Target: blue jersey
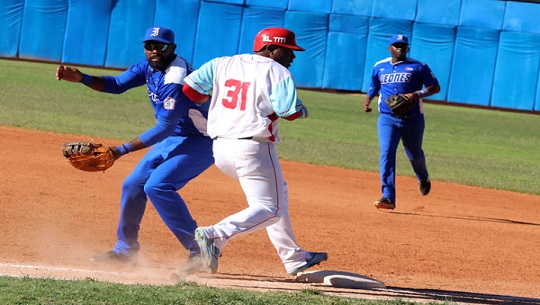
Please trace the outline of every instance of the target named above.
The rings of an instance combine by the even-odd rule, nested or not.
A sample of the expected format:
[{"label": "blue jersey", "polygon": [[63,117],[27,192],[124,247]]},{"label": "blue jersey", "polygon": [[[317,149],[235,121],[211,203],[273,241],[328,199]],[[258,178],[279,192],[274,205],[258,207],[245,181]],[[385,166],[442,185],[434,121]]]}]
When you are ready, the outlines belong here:
[{"label": "blue jersey", "polygon": [[[392,65],[391,58],[387,58],[378,62],[374,66],[371,80],[371,84],[367,94],[371,98],[380,93],[378,101],[379,113],[391,115],[391,111],[383,101],[389,96],[397,94],[411,93],[420,90],[424,87],[438,84],[438,80],[434,75],[428,65],[414,59],[408,58]],[[422,99],[408,114],[413,115],[422,113]]]},{"label": "blue jersey", "polygon": [[124,72],[117,76],[105,76],[106,82],[105,92],[119,94],[125,92],[126,90],[146,84],[148,89],[148,95],[158,123],[155,127],[142,134],[140,138],[147,147],[152,145],[166,138],[171,135],[186,136],[195,135],[206,135],[206,120],[208,112],[208,105],[197,105],[187,98],[182,91],[183,83],[183,79],[194,70],[187,61],[178,55],[175,59],[165,71],[154,71],[150,66],[146,58],[134,65]]}]

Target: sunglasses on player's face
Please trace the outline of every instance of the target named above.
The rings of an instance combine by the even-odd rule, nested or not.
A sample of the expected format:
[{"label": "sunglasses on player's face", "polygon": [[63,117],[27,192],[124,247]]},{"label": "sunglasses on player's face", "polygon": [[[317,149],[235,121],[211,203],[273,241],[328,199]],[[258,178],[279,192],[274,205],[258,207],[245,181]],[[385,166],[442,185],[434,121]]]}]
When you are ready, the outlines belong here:
[{"label": "sunglasses on player's face", "polygon": [[404,49],[408,47],[409,45],[406,43],[398,42],[391,45],[397,49],[398,48]]},{"label": "sunglasses on player's face", "polygon": [[144,43],[144,48],[148,51],[152,51],[156,50],[159,51],[164,52],[168,49],[170,45],[169,44],[159,43]]}]

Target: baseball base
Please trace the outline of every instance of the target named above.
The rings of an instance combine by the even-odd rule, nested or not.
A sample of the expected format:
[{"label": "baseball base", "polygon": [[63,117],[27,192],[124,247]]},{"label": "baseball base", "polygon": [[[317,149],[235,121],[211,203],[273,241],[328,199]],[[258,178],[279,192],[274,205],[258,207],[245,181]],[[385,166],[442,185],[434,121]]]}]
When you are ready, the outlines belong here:
[{"label": "baseball base", "polygon": [[307,271],[298,275],[295,280],[301,282],[322,283],[338,288],[368,289],[379,288],[385,288],[385,284],[382,282],[366,276],[348,272],[331,270],[321,270],[317,271]]}]

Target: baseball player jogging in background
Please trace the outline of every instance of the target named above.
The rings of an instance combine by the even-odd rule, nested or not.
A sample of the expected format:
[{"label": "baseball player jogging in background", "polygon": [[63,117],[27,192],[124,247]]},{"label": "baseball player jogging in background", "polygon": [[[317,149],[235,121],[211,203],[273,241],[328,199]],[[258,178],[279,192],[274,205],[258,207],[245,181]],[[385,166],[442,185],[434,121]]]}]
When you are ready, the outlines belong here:
[{"label": "baseball player jogging in background", "polygon": [[308,117],[307,109],[298,98],[294,81],[288,69],[295,57],[293,51],[304,51],[297,45],[295,34],[288,29],[280,28],[265,28],[257,34],[254,41],[254,54],[245,54],[213,59],[185,78],[184,91],[188,97],[197,103],[203,103],[210,98],[210,106],[208,120],[208,133],[214,140],[213,149],[216,166],[224,173],[239,180],[248,202],[247,208],[224,219],[215,225],[196,228],[195,235],[200,247],[204,266],[208,273],[216,273],[218,268],[218,257],[225,246],[231,239],[265,228],[288,274],[294,275],[311,267],[327,259],[327,253],[309,252],[300,248],[295,239],[288,210],[288,193],[274,143],[279,142],[278,131],[278,117],[292,120]]},{"label": "baseball player jogging in background", "polygon": [[191,272],[202,266],[198,244],[194,240],[194,232],[197,226],[185,203],[177,191],[213,164],[212,141],[206,134],[207,105],[200,106],[190,101],[182,92],[183,78],[194,70],[186,60],[175,54],[176,45],[174,39],[174,33],[168,28],[155,26],[147,29],[143,45],[146,57],[118,76],[92,76],[81,73],[77,68],[59,66],[56,73],[57,79],[82,83],[88,87],[97,91],[115,94],[119,94],[131,88],[147,85],[149,98],[157,120],[156,125],[133,140],[116,147],[111,147],[116,158],[137,150],[152,146],[123,183],[116,245],[113,250],[93,257],[98,261],[135,262],[139,251],[138,235],[141,221],[145,211],[147,199],[151,201],[164,222],[190,254],[184,271]]},{"label": "baseball player jogging in background", "polygon": [[[390,40],[389,51],[392,56],[376,63],[373,69],[370,88],[367,93],[364,108],[365,112],[371,112],[369,106],[373,98],[378,94],[378,108],[379,112],[378,125],[378,135],[380,146],[380,177],[382,185],[382,197],[373,204],[379,209],[394,209],[396,205],[396,187],[395,183],[396,167],[396,153],[400,139],[418,180],[420,193],[425,196],[430,192],[431,186],[422,145],[425,123],[424,119],[422,98],[430,96],[439,92],[440,88],[438,81],[427,64],[407,57],[409,49],[408,37],[401,35],[393,35]],[[406,111],[394,109],[394,103],[387,102],[391,96],[401,95],[400,99],[407,103]]]}]

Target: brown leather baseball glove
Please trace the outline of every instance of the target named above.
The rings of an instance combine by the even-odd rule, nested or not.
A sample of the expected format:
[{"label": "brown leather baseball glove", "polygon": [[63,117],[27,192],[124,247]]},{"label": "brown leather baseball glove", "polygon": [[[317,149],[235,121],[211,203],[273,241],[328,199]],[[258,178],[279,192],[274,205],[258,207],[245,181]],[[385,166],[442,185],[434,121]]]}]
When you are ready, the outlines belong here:
[{"label": "brown leather baseball glove", "polygon": [[62,145],[62,152],[64,156],[74,168],[84,171],[90,172],[105,171],[113,165],[115,160],[113,153],[110,148],[99,143],[85,142],[69,142]]},{"label": "brown leather baseball glove", "polygon": [[402,94],[396,94],[398,95],[393,95],[388,97],[385,101],[386,104],[390,109],[395,116],[402,116],[414,107],[417,102],[417,100],[408,98],[406,95]]}]

